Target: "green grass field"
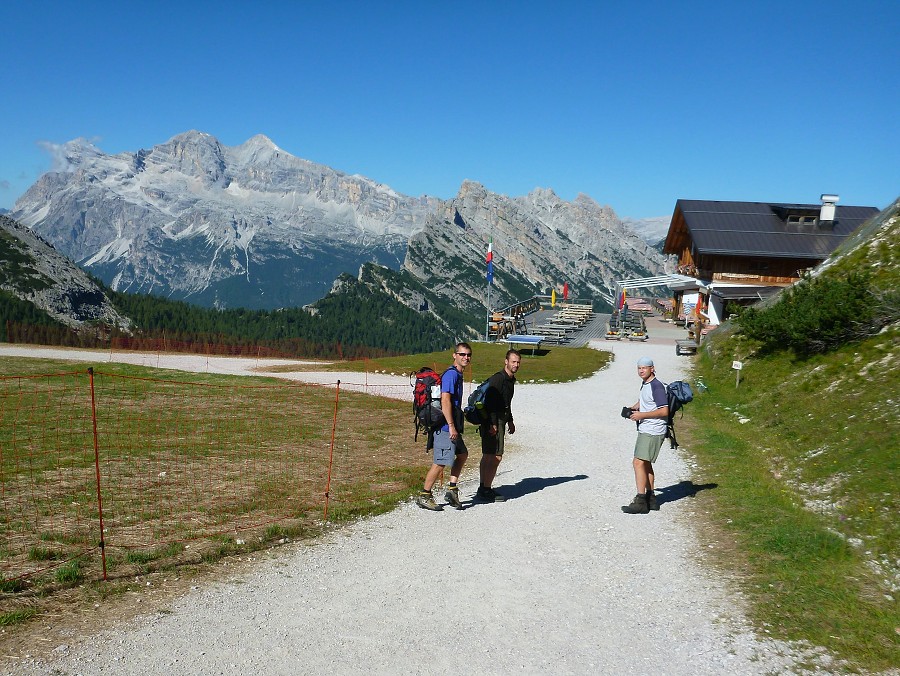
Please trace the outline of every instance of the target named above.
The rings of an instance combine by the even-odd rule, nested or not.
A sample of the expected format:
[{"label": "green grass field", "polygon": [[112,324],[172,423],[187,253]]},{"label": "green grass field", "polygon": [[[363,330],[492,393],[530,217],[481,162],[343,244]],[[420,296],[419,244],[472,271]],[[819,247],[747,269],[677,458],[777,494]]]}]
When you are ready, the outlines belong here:
[{"label": "green grass field", "polygon": [[[700,511],[705,511],[724,558],[718,564],[737,578],[750,602],[752,618],[761,630],[772,636],[821,646],[847,663],[847,669],[882,670],[900,667],[900,526],[897,486],[900,428],[897,415],[898,331],[896,326],[878,336],[833,353],[799,361],[787,352],[757,358],[749,341],[720,328],[699,356],[696,371],[710,391],[698,394],[689,409],[690,430],[681,437],[699,464],[697,481],[717,483],[718,489],[697,495]],[[731,364],[735,359],[744,362],[739,385]]]},{"label": "green grass field", "polygon": [[[4,492],[4,518],[0,525],[0,549],[3,553],[0,622],[10,624],[40,615],[63,596],[79,603],[72,590],[102,578],[97,498],[88,368],[93,365],[108,582],[102,585],[127,585],[133,576],[194,566],[267,547],[286,538],[313,537],[325,528],[325,492],[328,485],[328,524],[391,510],[419,487],[428,462],[422,440],[414,441],[410,402],[342,390],[335,421],[335,387],[292,384],[278,378],[211,375],[110,363],[100,365],[58,360],[0,358],[1,372],[25,377],[0,380],[0,483]],[[604,365],[609,355],[586,349],[557,349],[525,357],[529,381],[563,381],[586,377]],[[450,351],[370,362],[346,362],[330,365],[331,370],[375,369],[407,373],[427,364],[443,367],[450,363]],[[503,366],[504,347],[478,344],[475,351],[479,358],[467,379],[483,379]],[[330,453],[332,425],[335,429],[334,454]]]},{"label": "green grass field", "polygon": [[[610,358],[609,353],[587,348],[554,347],[537,350],[533,353],[529,348],[522,349],[521,382],[567,382],[588,377],[606,365]],[[367,370],[406,375],[414,372],[423,366],[428,366],[440,371],[452,364],[452,349],[440,352],[385,358],[338,362],[326,365],[291,365],[273,368],[269,372],[288,372],[296,370],[315,370],[363,372]],[[495,343],[472,343],[473,357],[465,375],[466,381],[481,382],[503,367],[507,346]]]}]

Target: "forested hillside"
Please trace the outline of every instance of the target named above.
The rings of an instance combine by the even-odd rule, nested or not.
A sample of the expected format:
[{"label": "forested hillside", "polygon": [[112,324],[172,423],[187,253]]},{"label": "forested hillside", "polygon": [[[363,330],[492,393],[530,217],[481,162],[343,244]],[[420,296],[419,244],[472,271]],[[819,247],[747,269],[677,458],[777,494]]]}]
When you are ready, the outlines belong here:
[{"label": "forested hillside", "polygon": [[435,351],[451,346],[456,338],[434,315],[414,311],[383,293],[378,293],[354,280],[342,293],[327,296],[311,309],[291,308],[272,311],[239,309],[215,310],[153,296],[105,291],[115,308],[134,322],[129,332],[100,325],[79,331],[60,323],[32,303],[0,289],[0,341],[87,347],[107,347],[112,339],[120,346],[155,349],[156,342],[163,338],[171,348],[204,351],[229,348],[267,348],[267,352],[300,357],[355,358]]},{"label": "forested hillside", "polygon": [[0,341],[5,342],[9,340],[10,327],[14,325],[27,325],[37,330],[52,331],[61,335],[71,333],[70,329],[52,318],[44,311],[38,308],[32,303],[21,299],[6,291],[0,290],[0,316],[3,320],[0,324]]},{"label": "forested hillside", "polygon": [[310,311],[298,307],[271,311],[242,309],[224,310],[209,309],[152,296],[109,292],[112,302],[119,311],[133,320],[137,339],[164,337],[175,343],[212,343],[222,345],[265,346],[287,355],[307,357],[350,358],[437,350],[452,345],[453,339],[432,316],[414,311],[382,294],[373,294],[365,287],[356,284],[352,291],[327,296]]}]

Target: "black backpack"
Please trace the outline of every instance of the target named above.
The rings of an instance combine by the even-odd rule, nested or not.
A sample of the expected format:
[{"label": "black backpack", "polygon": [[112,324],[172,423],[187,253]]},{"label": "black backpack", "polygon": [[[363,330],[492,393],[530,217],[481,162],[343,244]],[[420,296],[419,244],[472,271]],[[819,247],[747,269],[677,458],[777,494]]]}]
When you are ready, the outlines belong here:
[{"label": "black backpack", "polygon": [[413,388],[413,404],[415,435],[416,441],[420,429],[424,429],[429,433],[445,424],[446,420],[443,414],[440,397],[441,389],[441,375],[429,367],[423,367],[410,375],[410,383]]},{"label": "black backpack", "polygon": [[489,380],[486,380],[473,390],[468,399],[467,405],[464,409],[464,416],[466,421],[474,425],[479,425],[487,423],[489,419],[488,413],[485,410],[485,399],[489,384]]},{"label": "black backpack", "polygon": [[666,421],[666,433],[665,438],[670,439],[670,447],[674,449],[678,448],[678,443],[675,435],[674,424],[674,417],[675,413],[682,409],[685,404],[690,403],[693,399],[693,392],[688,382],[682,381],[673,381],[666,386],[668,413]]}]

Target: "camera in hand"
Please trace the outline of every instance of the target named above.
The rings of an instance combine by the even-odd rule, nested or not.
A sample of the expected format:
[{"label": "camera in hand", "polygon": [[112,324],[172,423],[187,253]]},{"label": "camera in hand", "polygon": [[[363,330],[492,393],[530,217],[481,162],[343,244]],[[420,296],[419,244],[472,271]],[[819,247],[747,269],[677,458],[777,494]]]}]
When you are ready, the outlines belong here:
[{"label": "camera in hand", "polygon": [[628,407],[623,407],[621,412],[621,416],[626,419],[630,417],[634,410]]}]

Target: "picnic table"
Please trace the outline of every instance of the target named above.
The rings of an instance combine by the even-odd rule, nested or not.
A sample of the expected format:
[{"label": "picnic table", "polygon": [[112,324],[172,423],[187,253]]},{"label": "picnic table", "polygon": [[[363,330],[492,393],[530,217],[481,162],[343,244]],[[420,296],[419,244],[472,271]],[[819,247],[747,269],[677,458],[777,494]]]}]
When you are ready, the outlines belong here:
[{"label": "picnic table", "polygon": [[547,337],[534,334],[510,334],[503,340],[512,346],[521,345],[530,346],[533,354],[535,349],[540,347],[541,343],[545,341]]}]

